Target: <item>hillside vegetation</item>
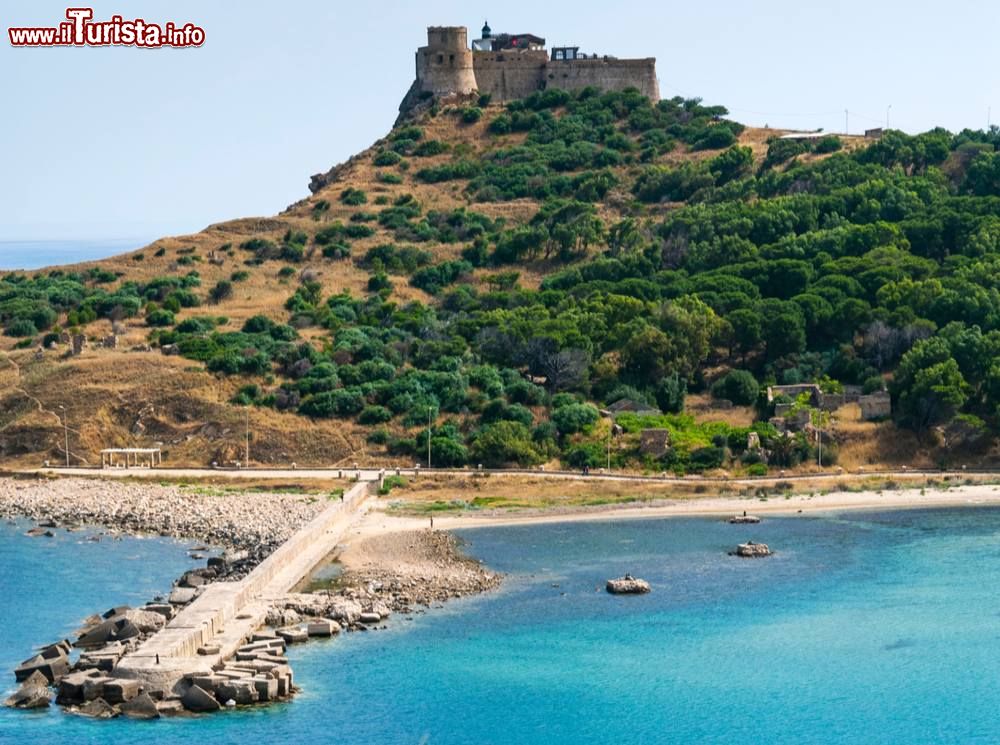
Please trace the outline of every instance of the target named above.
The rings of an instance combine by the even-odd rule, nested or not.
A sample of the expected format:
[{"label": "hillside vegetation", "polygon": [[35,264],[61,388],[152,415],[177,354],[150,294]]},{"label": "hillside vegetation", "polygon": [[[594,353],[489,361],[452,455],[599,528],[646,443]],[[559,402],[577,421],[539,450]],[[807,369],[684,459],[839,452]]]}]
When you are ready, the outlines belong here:
[{"label": "hillside vegetation", "polygon": [[[991,460],[1000,410],[1000,132],[934,130],[915,137],[891,130],[878,142],[834,136],[813,140],[782,140],[779,131],[747,129],[727,118],[725,109],[679,98],[654,104],[637,94],[547,91],[500,108],[481,100],[439,106],[313,182],[314,194],[276,217],[232,221],[188,237],[163,239],[134,254],[88,265],[0,277],[0,318],[6,338],[0,454],[10,460],[63,456],[57,406],[65,405],[73,425],[73,458],[94,460],[100,446],[163,442],[172,463],[241,458],[247,406],[253,434],[252,459],[272,463],[414,462],[430,452],[433,465],[603,465],[683,473],[725,468],[740,474],[800,466],[814,460],[815,439],[772,427],[765,385],[817,381],[828,391],[849,385],[892,392],[894,422],[860,424],[841,412],[830,426],[824,461],[847,457],[847,464]],[[59,339],[63,328],[101,338],[117,328],[120,348],[69,357]],[[639,431],[668,428],[672,446],[660,458],[639,455]],[[626,398],[649,411],[620,417],[615,434],[600,410]],[[767,465],[746,444],[752,430],[765,446]]]}]

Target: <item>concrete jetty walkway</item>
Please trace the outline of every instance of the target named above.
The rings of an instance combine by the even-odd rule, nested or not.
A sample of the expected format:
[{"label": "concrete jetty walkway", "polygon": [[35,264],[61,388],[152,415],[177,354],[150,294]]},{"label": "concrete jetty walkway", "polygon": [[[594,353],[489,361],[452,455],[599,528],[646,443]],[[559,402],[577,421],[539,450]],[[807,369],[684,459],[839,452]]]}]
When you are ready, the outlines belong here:
[{"label": "concrete jetty walkway", "polygon": [[344,493],[343,501],[336,501],[286,541],[243,579],[236,582],[216,582],[208,585],[201,595],[185,607],[160,631],[147,640],[134,652],[123,657],[113,670],[113,677],[139,679],[148,690],[160,689],[166,692],[178,692],[177,687],[183,678],[193,673],[210,673],[213,666],[230,658],[263,623],[271,600],[286,594],[338,545],[367,500],[377,489],[378,481],[361,481]]}]

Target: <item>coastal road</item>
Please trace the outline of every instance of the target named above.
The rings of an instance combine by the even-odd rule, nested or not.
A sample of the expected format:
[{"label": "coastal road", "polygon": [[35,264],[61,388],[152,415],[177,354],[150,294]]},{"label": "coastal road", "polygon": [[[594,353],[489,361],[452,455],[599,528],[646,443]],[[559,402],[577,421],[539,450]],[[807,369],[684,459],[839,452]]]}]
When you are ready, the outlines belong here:
[{"label": "coastal road", "polygon": [[558,471],[535,469],[469,469],[381,468],[359,465],[348,468],[210,468],[132,467],[128,468],[48,467],[21,471],[17,473],[104,478],[129,478],[267,480],[375,480],[382,476],[397,475],[415,478],[422,476],[469,476],[486,475],[524,477],[558,480],[652,483],[672,483],[690,485],[746,485],[767,486],[782,482],[806,483],[832,479],[851,481],[868,478],[937,478],[960,479],[974,476],[1000,479],[1000,471],[967,469],[946,471],[913,469],[889,470],[858,470],[849,472],[842,469],[832,471],[802,474],[779,473],[762,477],[744,477],[728,478],[718,477],[658,475],[595,471],[585,475],[578,471]]}]

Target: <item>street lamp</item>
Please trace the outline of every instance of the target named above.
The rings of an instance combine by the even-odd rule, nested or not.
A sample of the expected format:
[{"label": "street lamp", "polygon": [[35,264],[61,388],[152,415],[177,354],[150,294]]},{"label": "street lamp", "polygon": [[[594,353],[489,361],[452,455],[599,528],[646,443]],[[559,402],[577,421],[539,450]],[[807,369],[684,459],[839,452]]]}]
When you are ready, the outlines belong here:
[{"label": "street lamp", "polygon": [[429,470],[431,467],[431,447],[432,425],[432,415],[433,409],[429,405],[428,410],[428,421],[427,444],[427,466]]},{"label": "street lamp", "polygon": [[249,406],[245,406],[246,422],[246,428],[245,451],[245,463],[248,468],[249,466],[250,455],[249,446],[250,439],[249,420]]},{"label": "street lamp", "polygon": [[63,412],[62,417],[64,428],[64,446],[66,467],[70,468],[70,457],[68,443],[68,430],[67,413],[64,405],[59,405],[58,408]]}]

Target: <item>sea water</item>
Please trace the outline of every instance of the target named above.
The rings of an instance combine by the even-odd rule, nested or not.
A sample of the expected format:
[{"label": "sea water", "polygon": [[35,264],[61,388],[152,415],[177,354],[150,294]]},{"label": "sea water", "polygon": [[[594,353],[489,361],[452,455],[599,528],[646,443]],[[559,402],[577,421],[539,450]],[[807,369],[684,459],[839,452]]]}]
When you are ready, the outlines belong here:
[{"label": "sea water", "polygon": [[[705,518],[546,524],[461,531],[469,553],[508,575],[501,590],[391,621],[387,631],[357,633],[289,648],[300,696],[288,704],[202,717],[147,722],[82,720],[57,711],[0,713],[0,741],[142,743],[575,743],[1000,743],[1000,509],[971,508],[768,518],[759,526],[736,526]],[[23,526],[0,531],[1,626],[0,653],[5,670],[31,647],[67,633],[75,620],[89,612],[161,591],[189,562],[177,543],[148,539],[96,544],[22,537]],[[629,572],[649,580],[654,592],[644,596],[610,596],[602,590],[606,579]],[[772,544],[776,555],[763,560],[739,560],[726,552],[748,538]]]},{"label": "sea water", "polygon": [[102,259],[135,250],[149,243],[147,239],[111,239],[109,240],[72,240],[0,241],[0,271],[13,270],[31,270],[40,268]]}]

